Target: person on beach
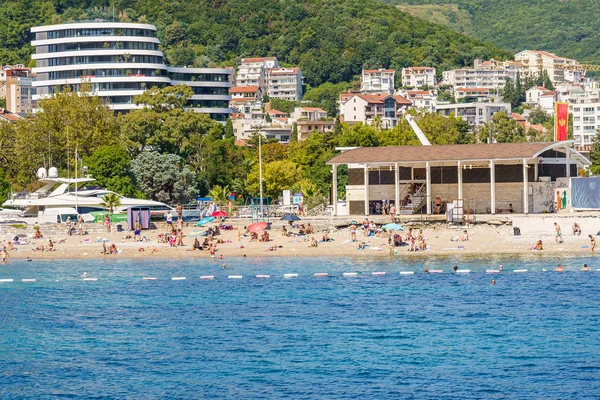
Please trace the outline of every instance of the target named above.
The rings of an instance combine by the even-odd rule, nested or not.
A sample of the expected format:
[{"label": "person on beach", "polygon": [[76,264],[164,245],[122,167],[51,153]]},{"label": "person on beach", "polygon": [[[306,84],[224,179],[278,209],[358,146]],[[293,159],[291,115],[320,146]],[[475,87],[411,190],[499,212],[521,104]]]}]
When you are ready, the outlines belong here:
[{"label": "person on beach", "polygon": [[588,235],[588,236],[590,240],[590,250],[592,255],[594,255],[595,251],[596,243],[595,239],[592,235]]},{"label": "person on beach", "polygon": [[82,215],[80,213],[78,216],[77,226],[79,235],[82,236],[84,235],[84,220]]},{"label": "person on beach", "polygon": [[177,232],[176,247],[183,246],[184,246],[183,241],[183,230],[179,229]]},{"label": "person on beach", "polygon": [[0,261],[2,264],[6,264],[8,263],[9,253],[5,250],[7,249],[2,248],[2,250],[0,250]]},{"label": "person on beach", "polygon": [[562,265],[563,264],[558,264],[557,268],[553,271],[558,272],[563,272],[565,271]]},{"label": "person on beach", "polygon": [[582,271],[591,271],[591,269],[586,265],[588,264],[584,264],[581,270]]},{"label": "person on beach", "polygon": [[390,219],[392,223],[396,223],[395,222],[396,209],[395,204],[391,204],[389,209]]},{"label": "person on beach", "polygon": [[171,231],[174,229],[173,226],[172,221],[173,223],[173,217],[170,210],[169,210],[166,217],[166,224],[170,231]]},{"label": "person on beach", "polygon": [[107,254],[107,250],[106,241],[103,240],[102,243],[103,251],[102,251],[105,256]]},{"label": "person on beach", "polygon": [[562,245],[563,241],[562,238],[562,234],[560,226],[555,222],[554,221],[555,231],[555,240],[556,244],[559,244],[559,241]]},{"label": "person on beach", "polygon": [[104,223],[108,233],[112,232],[111,231],[111,224],[110,217],[107,212],[104,218]]},{"label": "person on beach", "polygon": [[288,236],[288,232],[285,226],[286,225],[282,226],[281,232],[281,236],[283,237],[287,237]]},{"label": "person on beach", "polygon": [[54,251],[54,244],[51,239],[49,239],[47,249],[47,251]]},{"label": "person on beach", "polygon": [[541,251],[543,250],[543,245],[542,240],[538,240],[534,248],[534,250]]},{"label": "person on beach", "polygon": [[179,230],[183,230],[183,218],[178,218],[177,223],[177,229]]},{"label": "person on beach", "polygon": [[141,241],[141,224],[138,222],[140,221],[136,221],[134,228],[134,241]]},{"label": "person on beach", "polygon": [[72,225],[71,224],[71,218],[72,217],[68,216],[66,222],[66,232],[67,236],[71,236]]},{"label": "person on beach", "polygon": [[351,236],[351,241],[354,242],[357,240],[356,237],[356,235],[357,227],[355,223],[352,223],[349,228]]},{"label": "person on beach", "polygon": [[513,213],[515,213],[512,203],[509,203],[509,207],[508,212],[512,214]]},{"label": "person on beach", "polygon": [[178,203],[177,207],[176,208],[176,212],[178,217],[178,221],[181,220],[182,222],[183,218],[183,209],[181,203]]},{"label": "person on beach", "polygon": [[580,225],[576,222],[575,222],[572,227],[573,235],[577,235],[580,236],[581,234],[581,229]]}]

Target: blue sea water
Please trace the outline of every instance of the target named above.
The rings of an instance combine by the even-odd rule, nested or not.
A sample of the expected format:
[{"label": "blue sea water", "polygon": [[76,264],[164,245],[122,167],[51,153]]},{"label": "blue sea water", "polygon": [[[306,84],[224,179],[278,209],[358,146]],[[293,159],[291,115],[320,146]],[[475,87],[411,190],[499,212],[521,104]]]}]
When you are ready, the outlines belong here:
[{"label": "blue sea water", "polygon": [[[0,399],[90,398],[95,399],[320,399],[600,399],[600,271],[579,272],[584,261],[597,270],[600,262],[592,258],[468,258],[459,256],[403,259],[299,258],[225,259],[226,271],[217,260],[129,260],[125,259],[15,262],[0,267],[0,279],[13,278],[14,282],[0,283]],[[485,273],[485,268],[496,268],[503,263],[504,272],[492,276]],[[470,274],[450,274],[453,265],[472,270]],[[565,273],[550,272],[559,261],[568,266]],[[423,274],[423,268],[446,270],[444,274]],[[342,272],[359,272],[359,278],[343,278]],[[314,278],[315,272],[329,272],[330,278]],[[297,279],[283,279],[283,273],[299,273]],[[199,275],[215,275],[214,281],[200,281]],[[228,274],[244,275],[242,280],[226,280]],[[255,279],[255,274],[272,274],[271,279]],[[81,281],[84,272],[98,281]],[[371,276],[373,271],[386,271],[387,276]],[[185,281],[171,281],[172,276],[186,276]],[[530,271],[522,274],[510,272],[523,267]],[[144,276],[158,277],[157,281],[141,281]],[[38,280],[33,283],[20,282],[28,277]],[[412,271],[415,275],[400,275],[398,271]]]}]

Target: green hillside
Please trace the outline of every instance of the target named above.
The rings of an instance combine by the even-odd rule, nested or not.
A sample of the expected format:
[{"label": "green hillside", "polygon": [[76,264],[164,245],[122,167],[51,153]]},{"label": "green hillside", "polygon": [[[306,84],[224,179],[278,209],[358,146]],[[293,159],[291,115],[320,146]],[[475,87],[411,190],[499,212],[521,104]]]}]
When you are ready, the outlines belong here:
[{"label": "green hillside", "polygon": [[[391,6],[372,0],[190,0],[186,1],[166,0],[115,0],[115,15],[123,21],[147,21],[156,25],[168,59],[171,63],[197,66],[224,65],[236,65],[241,57],[273,55],[285,64],[300,65],[309,85],[316,86],[326,82],[348,82],[364,68],[389,67],[397,69],[411,65],[430,65],[442,69],[471,64],[474,58],[509,57],[509,53],[492,45],[482,43],[442,26],[424,22]],[[0,53],[0,63],[28,62],[29,46],[28,28],[33,25],[54,22],[112,17],[112,12],[108,0],[3,0],[3,11],[0,15],[0,42],[4,45]]]},{"label": "green hillside", "polygon": [[459,32],[467,32],[480,40],[487,41],[516,52],[526,49],[537,49],[550,51],[562,56],[571,57],[583,61],[593,61],[600,60],[600,2],[593,0],[432,0],[382,0],[387,3],[399,5],[401,9],[425,20],[443,24]]}]

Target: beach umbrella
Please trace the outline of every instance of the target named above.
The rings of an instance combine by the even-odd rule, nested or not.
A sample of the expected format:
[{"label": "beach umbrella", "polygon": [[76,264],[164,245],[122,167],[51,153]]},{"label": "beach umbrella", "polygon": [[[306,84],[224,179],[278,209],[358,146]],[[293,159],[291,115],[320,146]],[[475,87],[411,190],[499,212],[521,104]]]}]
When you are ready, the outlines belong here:
[{"label": "beach umbrella", "polygon": [[211,222],[216,219],[213,217],[205,217],[198,221],[199,222],[195,225],[199,227],[200,226],[207,224]]},{"label": "beach umbrella", "polygon": [[381,227],[387,230],[393,230],[400,231],[404,231],[404,229],[401,225],[394,223],[389,223]]},{"label": "beach umbrella", "polygon": [[257,223],[250,224],[247,228],[249,232],[255,233],[266,230],[268,227],[268,223],[266,222],[255,222]]},{"label": "beach umbrella", "polygon": [[210,215],[213,217],[228,217],[228,214],[225,212],[221,210],[219,210],[214,212]]},{"label": "beach umbrella", "polygon": [[301,220],[297,215],[293,214],[286,214],[279,220],[294,222],[292,221],[297,221]]}]

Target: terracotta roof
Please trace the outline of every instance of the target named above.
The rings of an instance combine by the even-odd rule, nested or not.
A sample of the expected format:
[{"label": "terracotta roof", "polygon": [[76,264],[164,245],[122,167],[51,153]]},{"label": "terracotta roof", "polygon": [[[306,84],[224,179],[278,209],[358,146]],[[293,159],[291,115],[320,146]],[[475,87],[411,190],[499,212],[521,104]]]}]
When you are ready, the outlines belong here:
[{"label": "terracotta roof", "polygon": [[554,91],[548,91],[543,93],[542,92],[541,96],[555,96],[556,94],[556,92]]},{"label": "terracotta roof", "polygon": [[270,68],[269,70],[269,74],[274,75],[282,75],[291,74],[291,73],[295,74],[297,73],[299,68],[295,67],[296,68]]},{"label": "terracotta roof", "polygon": [[299,109],[304,110],[309,112],[318,111],[316,112],[326,113],[326,111],[320,108],[310,107],[302,107]]},{"label": "terracotta roof", "polygon": [[235,145],[243,147],[251,147],[251,146],[246,140],[242,139],[239,139],[235,140]]},{"label": "terracotta roof", "polygon": [[427,71],[434,70],[434,68],[430,67],[409,67],[404,69],[407,69],[405,70],[418,71]]},{"label": "terracotta roof", "polygon": [[269,110],[268,109],[267,114],[272,115],[287,115],[286,113],[278,110]]},{"label": "terracotta roof", "polygon": [[273,61],[277,58],[273,57],[265,57],[263,58],[244,58],[242,59],[242,63],[252,63],[256,62]]},{"label": "terracotta roof", "polygon": [[534,50],[530,51],[535,54],[543,55],[553,59],[562,59],[562,57],[557,56],[554,54],[545,51],[541,51]]},{"label": "terracotta roof", "polygon": [[384,69],[378,70],[380,69],[377,69],[373,70],[363,70],[363,73],[379,73],[383,72],[390,73],[395,72],[394,70],[390,69]]},{"label": "terracotta roof", "polygon": [[479,92],[481,93],[490,91],[490,89],[486,88],[457,88],[456,91],[461,92]]},{"label": "terracotta roof", "polygon": [[13,122],[22,119],[22,117],[16,114],[8,112],[8,111],[4,109],[0,109],[0,119],[3,119],[7,121]]},{"label": "terracotta roof", "polygon": [[432,162],[453,161],[487,161],[491,159],[516,159],[533,158],[537,154],[553,144],[546,142],[541,143],[522,143],[470,144],[448,145],[418,146],[376,147],[365,147],[347,151],[329,160],[329,164],[379,163],[410,162],[423,162],[428,161]]},{"label": "terracotta roof", "polygon": [[248,86],[244,87],[232,87],[230,91],[232,93],[254,93],[258,91],[259,90],[259,86]]},{"label": "terracotta roof", "polygon": [[386,98],[391,97],[395,99],[397,104],[406,105],[411,105],[412,103],[408,100],[402,96],[398,95],[380,94],[354,94],[350,97],[356,96],[370,103],[383,103]]},{"label": "terracotta roof", "polygon": [[547,131],[547,129],[541,125],[539,124],[532,124],[527,127],[543,133]]},{"label": "terracotta roof", "polygon": [[244,117],[245,116],[241,113],[231,113],[230,115],[230,119],[243,119]]},{"label": "terracotta roof", "polygon": [[520,114],[516,113],[512,113],[512,118],[517,121],[525,121],[526,119]]},{"label": "terracotta roof", "polygon": [[527,90],[529,90],[536,89],[544,92],[548,91],[548,89],[544,87],[540,86],[535,86],[533,87]]}]

